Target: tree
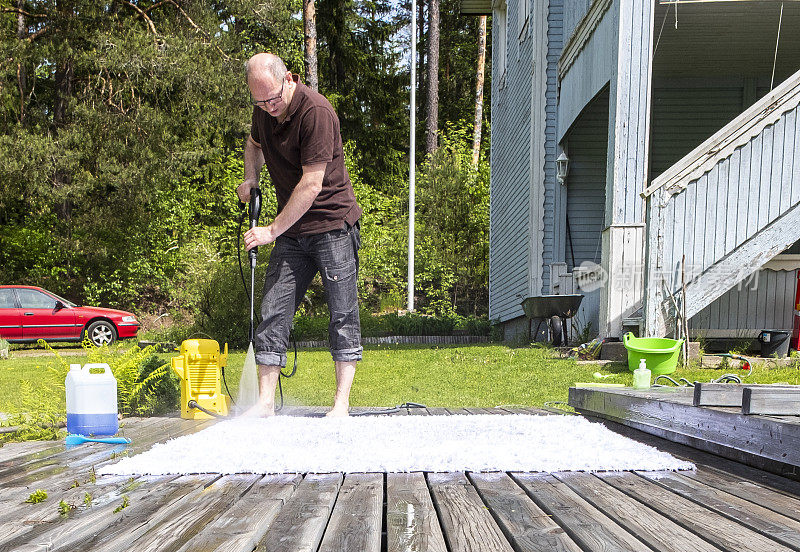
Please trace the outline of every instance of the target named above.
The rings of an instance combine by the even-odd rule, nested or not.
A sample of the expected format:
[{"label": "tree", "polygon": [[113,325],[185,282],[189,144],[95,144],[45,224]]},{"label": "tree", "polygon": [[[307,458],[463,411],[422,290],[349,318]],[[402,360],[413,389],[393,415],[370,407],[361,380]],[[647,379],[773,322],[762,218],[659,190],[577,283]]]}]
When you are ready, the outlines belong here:
[{"label": "tree", "polygon": [[[138,296],[161,296],[176,265],[166,251],[198,233],[198,227],[233,215],[221,206],[234,204],[231,190],[214,189],[210,201],[196,192],[212,178],[210,164],[239,145],[251,118],[241,66],[250,50],[262,49],[268,41],[280,50],[302,52],[300,40],[290,46],[292,14],[276,2],[270,9],[271,25],[264,30],[262,15],[267,4],[248,0],[208,3],[173,0],[132,2],[125,0],[20,0],[0,6],[0,134],[0,210],[4,230],[0,234],[0,280],[47,285],[81,300],[101,282],[103,302],[131,303]],[[178,189],[187,196],[178,204],[185,212],[170,212],[169,191]],[[207,220],[200,219],[212,204],[218,207]]]},{"label": "tree", "polygon": [[305,61],[305,72],[306,84],[314,90],[318,90],[318,72],[317,49],[317,34],[316,29],[315,6],[314,0],[303,0],[304,43]]},{"label": "tree", "polygon": [[478,33],[478,56],[475,95],[475,115],[473,135],[472,163],[473,167],[477,167],[480,154],[482,123],[483,97],[484,76],[486,52],[486,28],[487,16],[481,16],[480,19]]},{"label": "tree", "polygon": [[430,155],[437,149],[438,133],[439,87],[439,38],[440,34],[439,9],[439,0],[428,0],[428,16],[427,63],[426,92],[426,154]]},{"label": "tree", "polygon": [[432,313],[485,314],[488,306],[487,288],[488,272],[489,169],[487,159],[483,157],[476,170],[471,163],[471,123],[465,120],[459,125],[447,124],[440,134],[441,146],[426,159],[421,170],[419,192],[419,233],[421,237],[418,255],[417,288],[423,297],[419,308]]},{"label": "tree", "polygon": [[[459,0],[441,0],[440,17],[439,96],[439,129],[445,128],[449,124],[459,126],[464,119],[472,120],[474,116],[476,81],[476,63],[479,53],[478,32],[479,18],[459,15]],[[491,40],[487,39],[486,46],[487,50],[484,89],[483,120],[488,121],[490,117],[490,96],[491,92],[490,81]]]},{"label": "tree", "polygon": [[408,21],[406,14],[399,14],[387,0],[318,0],[318,24],[320,75],[320,91],[326,95],[336,110],[340,120],[343,139],[356,143],[363,160],[363,178],[366,184],[385,192],[394,193],[405,177],[407,167],[403,161],[408,145],[408,132],[407,93],[408,72],[402,63],[402,52],[398,32]]}]

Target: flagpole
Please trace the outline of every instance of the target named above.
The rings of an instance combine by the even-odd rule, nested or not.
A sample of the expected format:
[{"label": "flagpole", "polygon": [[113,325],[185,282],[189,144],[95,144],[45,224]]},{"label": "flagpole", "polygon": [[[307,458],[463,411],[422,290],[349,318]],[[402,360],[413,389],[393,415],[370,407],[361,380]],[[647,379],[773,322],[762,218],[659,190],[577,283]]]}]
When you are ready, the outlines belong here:
[{"label": "flagpole", "polygon": [[416,59],[416,0],[412,0],[411,15],[411,51],[410,90],[410,137],[409,172],[409,227],[408,250],[408,311],[414,311],[414,249],[415,227],[415,119]]}]

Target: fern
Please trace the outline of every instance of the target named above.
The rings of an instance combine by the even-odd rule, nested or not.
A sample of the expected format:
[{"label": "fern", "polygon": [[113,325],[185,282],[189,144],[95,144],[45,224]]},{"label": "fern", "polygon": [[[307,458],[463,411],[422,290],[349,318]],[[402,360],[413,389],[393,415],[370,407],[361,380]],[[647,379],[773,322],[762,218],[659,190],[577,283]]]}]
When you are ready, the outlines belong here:
[{"label": "fern", "polygon": [[[123,352],[111,351],[108,346],[98,347],[85,338],[82,344],[89,363],[108,364],[117,382],[119,412],[124,416],[147,415],[153,412],[173,409],[171,394],[177,393],[173,383],[169,378],[169,365],[164,363],[157,365],[158,361],[154,354],[154,347],[139,348],[133,347]],[[64,383],[70,364],[45,341],[40,340],[38,344],[55,356],[44,368],[54,374],[54,378],[44,378],[35,385],[26,381],[21,382],[19,390],[21,413],[12,416],[1,425],[5,426],[17,426],[17,432],[0,434],[0,442],[27,440],[51,440],[63,437],[66,418],[64,408],[65,387]],[[144,369],[148,364],[151,369],[154,363],[158,367],[147,373]]]}]

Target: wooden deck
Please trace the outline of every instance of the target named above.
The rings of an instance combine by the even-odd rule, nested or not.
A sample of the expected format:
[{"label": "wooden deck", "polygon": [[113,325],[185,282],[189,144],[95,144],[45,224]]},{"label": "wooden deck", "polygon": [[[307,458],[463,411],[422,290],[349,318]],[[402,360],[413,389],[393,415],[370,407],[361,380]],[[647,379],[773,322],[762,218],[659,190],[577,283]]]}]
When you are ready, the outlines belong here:
[{"label": "wooden deck", "polygon": [[[637,438],[696,463],[697,472],[511,473],[354,473],[214,476],[208,475],[125,478],[94,476],[94,469],[125,453],[124,447],[89,443],[67,451],[61,442],[20,443],[0,447],[0,551],[90,550],[95,551],[264,551],[445,552],[468,551],[507,552],[534,551],[769,551],[800,550],[800,483],[627,428]],[[203,429],[213,422],[195,422],[172,418],[126,419],[121,433],[132,438],[131,455],[150,448],[154,443]],[[403,411],[399,415],[499,414],[548,414],[544,411],[503,409],[436,409]],[[35,489],[46,489],[49,498],[37,505],[24,502]],[[291,415],[316,415],[313,409],[296,410]],[[59,513],[59,503],[66,504],[66,514]]]},{"label": "wooden deck", "polygon": [[[738,406],[694,406],[710,402],[714,404],[736,404],[726,401],[720,389],[712,389],[712,401],[701,401],[695,388],[683,387],[666,387],[640,391],[627,388],[570,388],[569,404],[584,415],[613,421],[645,432],[796,479],[800,479],[800,416],[766,415],[749,415],[743,413],[743,386],[724,384],[731,391],[738,390]],[[772,394],[781,391],[771,386],[759,386],[760,390],[772,389]]]}]

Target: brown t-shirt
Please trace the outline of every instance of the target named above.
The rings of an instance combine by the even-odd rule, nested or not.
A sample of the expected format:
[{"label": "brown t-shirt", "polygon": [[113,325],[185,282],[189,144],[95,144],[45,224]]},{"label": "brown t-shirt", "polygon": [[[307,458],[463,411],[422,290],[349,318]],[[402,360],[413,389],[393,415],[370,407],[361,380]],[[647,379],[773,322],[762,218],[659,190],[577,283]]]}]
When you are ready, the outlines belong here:
[{"label": "brown t-shirt", "polygon": [[321,190],[309,210],[284,234],[290,237],[307,236],[343,228],[343,221],[353,226],[363,213],[356,201],[351,182],[344,161],[339,121],[334,109],[324,96],[302,84],[295,74],[297,85],[285,119],[282,123],[257,106],[253,111],[251,133],[252,139],[260,145],[265,159],[265,164],[275,187],[279,212],[283,209],[294,189],[301,179],[303,166],[326,163],[326,167]]}]

